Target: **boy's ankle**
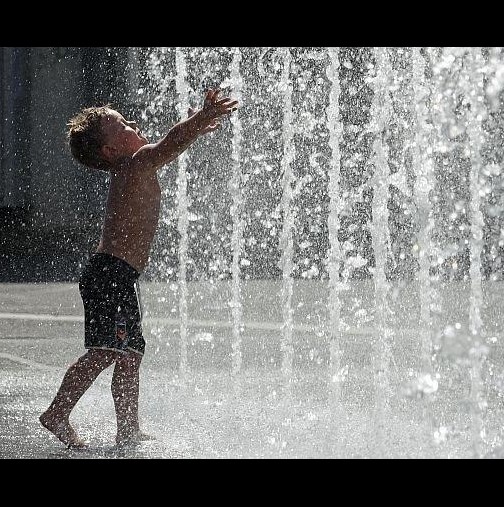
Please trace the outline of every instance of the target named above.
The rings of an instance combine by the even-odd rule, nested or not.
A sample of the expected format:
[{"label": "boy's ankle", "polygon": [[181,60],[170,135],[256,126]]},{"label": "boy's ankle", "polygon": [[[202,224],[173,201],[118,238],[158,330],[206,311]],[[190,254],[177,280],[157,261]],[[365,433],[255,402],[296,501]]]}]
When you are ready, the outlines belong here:
[{"label": "boy's ankle", "polygon": [[134,429],[136,430],[126,432],[122,432],[116,436],[116,445],[133,444],[139,443],[145,441],[155,440],[156,438],[144,432],[139,429]]}]

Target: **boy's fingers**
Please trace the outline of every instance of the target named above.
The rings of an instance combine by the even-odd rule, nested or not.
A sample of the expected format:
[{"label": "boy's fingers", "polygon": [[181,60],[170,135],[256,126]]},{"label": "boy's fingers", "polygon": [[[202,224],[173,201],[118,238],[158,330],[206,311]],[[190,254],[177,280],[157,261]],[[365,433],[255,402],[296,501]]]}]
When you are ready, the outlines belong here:
[{"label": "boy's fingers", "polygon": [[212,89],[209,89],[206,94],[204,100],[205,104],[211,104],[214,93]]},{"label": "boy's fingers", "polygon": [[[215,103],[215,105],[226,105],[229,107],[233,107],[237,105],[238,103],[238,101],[237,100],[233,100],[228,97],[217,100]],[[229,101],[229,104],[225,104],[228,103]]]},{"label": "boy's fingers", "polygon": [[209,89],[207,93],[205,98],[205,102],[210,102],[210,103],[214,102],[221,91],[221,90],[217,88],[215,89]]}]

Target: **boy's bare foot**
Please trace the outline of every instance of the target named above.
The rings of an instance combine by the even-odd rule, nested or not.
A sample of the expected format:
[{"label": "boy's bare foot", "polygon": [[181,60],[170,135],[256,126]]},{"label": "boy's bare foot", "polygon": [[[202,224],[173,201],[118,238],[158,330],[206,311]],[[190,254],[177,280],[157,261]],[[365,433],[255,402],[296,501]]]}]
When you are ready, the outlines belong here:
[{"label": "boy's bare foot", "polygon": [[153,436],[145,433],[141,431],[138,431],[134,436],[134,438],[140,441],[152,441],[157,439]]},{"label": "boy's bare foot", "polygon": [[82,449],[87,447],[86,443],[78,437],[75,431],[70,424],[68,420],[57,420],[49,415],[45,411],[39,418],[40,423],[48,430],[52,433],[64,444],[70,449]]},{"label": "boy's bare foot", "polygon": [[141,442],[150,441],[156,440],[156,438],[152,436],[141,431],[139,431],[123,436],[116,436],[116,443],[119,447],[131,445],[137,445],[141,443]]}]

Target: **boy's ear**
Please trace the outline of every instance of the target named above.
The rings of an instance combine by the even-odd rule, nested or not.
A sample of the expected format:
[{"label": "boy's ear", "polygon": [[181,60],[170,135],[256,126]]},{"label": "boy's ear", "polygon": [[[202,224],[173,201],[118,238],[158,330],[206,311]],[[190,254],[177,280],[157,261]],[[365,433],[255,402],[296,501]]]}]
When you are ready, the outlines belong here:
[{"label": "boy's ear", "polygon": [[114,146],[108,145],[106,144],[101,147],[101,152],[103,156],[106,160],[110,160],[114,158],[117,151],[117,150]]}]

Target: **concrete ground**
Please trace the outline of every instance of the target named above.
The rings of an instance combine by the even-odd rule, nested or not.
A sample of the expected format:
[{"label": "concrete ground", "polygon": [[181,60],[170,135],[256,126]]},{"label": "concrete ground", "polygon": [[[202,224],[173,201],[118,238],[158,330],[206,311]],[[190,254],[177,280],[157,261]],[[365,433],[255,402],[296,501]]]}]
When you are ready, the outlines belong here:
[{"label": "concrete ground", "polygon": [[[418,291],[404,284],[391,293],[391,320],[386,324],[391,353],[385,371],[378,371],[376,359],[385,349],[373,319],[374,310],[373,287],[365,283],[355,284],[341,296],[340,356],[335,352],[328,320],[328,301],[335,301],[321,282],[296,283],[291,304],[294,312],[292,368],[284,368],[286,353],[281,343],[284,335],[281,282],[248,282],[242,286],[243,314],[240,329],[241,370],[234,375],[231,370],[233,325],[230,284],[188,284],[188,316],[182,320],[187,327],[188,368],[184,373],[179,370],[181,317],[178,306],[181,288],[174,284],[141,284],[145,314],[144,332],[148,345],[141,373],[141,417],[143,428],[157,439],[131,449],[119,450],[114,447],[115,421],[110,387],[111,369],[105,371],[78,404],[71,417],[74,426],[91,447],[86,451],[69,451],[38,423],[38,416],[50,403],[69,364],[84,352],[82,307],[76,284],[0,284],[0,458],[8,458],[416,458],[499,458],[504,456],[503,403],[504,385],[502,343],[501,285],[485,286],[482,314],[486,360],[476,378],[467,337],[470,288],[462,284],[442,288],[439,294],[443,310],[437,313],[431,336],[437,348],[431,377],[422,370],[421,343],[425,336],[419,328]],[[333,369],[336,356],[340,358],[338,372]]]}]

